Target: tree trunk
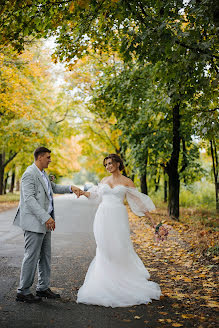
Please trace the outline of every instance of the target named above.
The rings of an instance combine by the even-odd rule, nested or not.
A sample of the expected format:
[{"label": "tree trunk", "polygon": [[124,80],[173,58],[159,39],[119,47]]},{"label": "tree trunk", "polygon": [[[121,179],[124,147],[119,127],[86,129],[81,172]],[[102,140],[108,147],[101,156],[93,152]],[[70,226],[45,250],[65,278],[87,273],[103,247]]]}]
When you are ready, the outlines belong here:
[{"label": "tree trunk", "polygon": [[13,193],[15,184],[15,167],[12,172],[11,183],[9,192]]},{"label": "tree trunk", "polygon": [[180,184],[178,171],[174,169],[170,171],[169,178],[169,188],[168,207],[170,217],[176,220],[180,219],[179,218],[179,194]]},{"label": "tree trunk", "polygon": [[164,202],[167,202],[167,191],[168,183],[166,179],[166,175],[164,172]]},{"label": "tree trunk", "polygon": [[[187,167],[188,165],[187,155],[186,144],[185,140],[181,135],[182,144],[183,156],[182,167],[180,171],[180,173],[183,173]],[[185,186],[187,182],[186,178],[186,175],[184,173],[184,180]]]},{"label": "tree trunk", "polygon": [[218,162],[217,149],[216,142],[214,140],[210,140],[211,153],[212,159],[213,169],[214,179],[215,187],[216,205],[216,211],[219,212],[218,192],[219,188],[218,173]]},{"label": "tree trunk", "polygon": [[4,170],[5,166],[4,168],[5,155],[4,153],[0,153],[0,195],[2,195],[4,190]]},{"label": "tree trunk", "polygon": [[169,162],[167,166],[167,171],[169,178],[169,189],[168,206],[169,214],[173,219],[178,220],[179,218],[179,199],[180,183],[179,176],[178,167],[180,148],[180,115],[179,111],[180,107],[179,104],[178,104],[173,107],[173,148],[170,161]]},{"label": "tree trunk", "polygon": [[4,186],[3,193],[6,194],[7,192],[7,187],[8,181],[9,173],[7,173],[4,180]]},{"label": "tree trunk", "polygon": [[5,159],[5,153],[3,152],[1,153],[0,154],[0,195],[2,195],[4,191],[4,172],[5,168],[7,165],[9,163],[14,159],[17,154],[18,153],[11,154],[10,152],[9,157],[9,158],[6,162]]},{"label": "tree trunk", "polygon": [[155,192],[157,192],[159,188],[160,178],[160,173],[157,180],[156,178],[154,179],[155,185]]},{"label": "tree trunk", "polygon": [[141,188],[141,192],[145,194],[148,194],[147,182],[146,178],[147,180],[146,172],[144,175],[143,173],[140,177]]},{"label": "tree trunk", "polygon": [[147,169],[148,157],[148,153],[146,153],[144,170],[141,174],[140,176],[141,192],[145,194],[148,194],[147,178]]},{"label": "tree trunk", "polygon": [[16,191],[20,191],[20,181],[19,178],[16,182]]}]

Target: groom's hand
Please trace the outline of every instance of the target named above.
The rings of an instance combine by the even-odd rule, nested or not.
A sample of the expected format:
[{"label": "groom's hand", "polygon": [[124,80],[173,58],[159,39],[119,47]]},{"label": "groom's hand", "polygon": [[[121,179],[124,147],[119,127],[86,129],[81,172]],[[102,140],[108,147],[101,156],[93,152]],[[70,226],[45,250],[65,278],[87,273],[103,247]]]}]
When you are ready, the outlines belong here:
[{"label": "groom's hand", "polygon": [[51,231],[55,229],[55,221],[51,218],[50,218],[46,221],[45,225],[46,223],[46,227],[48,230],[52,230]]},{"label": "groom's hand", "polygon": [[82,190],[79,188],[75,186],[71,186],[71,188],[72,192],[76,194],[77,196],[78,199],[82,194]]}]

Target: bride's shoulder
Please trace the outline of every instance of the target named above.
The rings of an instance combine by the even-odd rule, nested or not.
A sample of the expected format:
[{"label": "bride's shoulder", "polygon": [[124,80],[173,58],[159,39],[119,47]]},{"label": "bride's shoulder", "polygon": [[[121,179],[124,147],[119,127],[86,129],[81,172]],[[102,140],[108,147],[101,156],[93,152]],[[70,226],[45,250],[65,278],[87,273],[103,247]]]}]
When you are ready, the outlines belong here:
[{"label": "bride's shoulder", "polygon": [[104,177],[100,182],[100,184],[105,183],[107,183],[108,177]]},{"label": "bride's shoulder", "polygon": [[135,187],[135,186],[132,180],[131,179],[124,176],[123,178],[124,184],[128,187],[136,188]]},{"label": "bride's shoulder", "polygon": [[102,186],[106,184],[109,184],[109,177],[104,177],[99,183],[99,184],[97,185]]}]

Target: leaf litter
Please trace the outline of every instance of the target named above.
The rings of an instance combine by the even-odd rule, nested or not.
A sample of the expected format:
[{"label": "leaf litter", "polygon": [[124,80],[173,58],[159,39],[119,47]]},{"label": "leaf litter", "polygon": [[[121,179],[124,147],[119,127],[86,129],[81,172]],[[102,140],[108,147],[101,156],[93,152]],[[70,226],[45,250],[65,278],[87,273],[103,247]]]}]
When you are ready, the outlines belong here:
[{"label": "leaf litter", "polygon": [[[180,222],[174,221],[165,217],[165,222],[173,227],[170,232],[167,240],[158,244],[155,240],[153,230],[144,216],[140,218],[136,216],[128,209],[131,232],[131,237],[136,251],[151,275],[150,279],[159,283],[163,295],[160,301],[161,303],[163,298],[163,306],[158,306],[157,319],[157,327],[196,327],[203,328],[216,326],[215,310],[219,307],[217,300],[217,288],[218,284],[217,277],[217,268],[215,258],[207,259],[203,256],[198,246],[191,248],[191,243],[195,244],[192,239],[190,226],[184,224]],[[171,313],[165,310],[165,302],[168,298],[171,302]],[[156,220],[161,217],[159,212],[152,214]],[[133,321],[142,317],[138,316],[133,313]],[[126,321],[131,319],[122,319]]]}]

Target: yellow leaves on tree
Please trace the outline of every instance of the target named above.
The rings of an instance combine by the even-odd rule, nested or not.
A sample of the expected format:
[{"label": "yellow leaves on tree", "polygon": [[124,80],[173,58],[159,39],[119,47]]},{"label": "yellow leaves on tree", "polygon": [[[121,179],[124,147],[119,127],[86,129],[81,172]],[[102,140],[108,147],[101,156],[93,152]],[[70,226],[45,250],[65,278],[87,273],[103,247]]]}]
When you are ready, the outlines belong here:
[{"label": "yellow leaves on tree", "polygon": [[59,146],[61,147],[57,147],[53,150],[52,148],[51,158],[52,156],[52,161],[49,167],[49,172],[56,175],[63,176],[67,176],[72,177],[72,173],[79,171],[81,168],[80,164],[78,160],[81,154],[81,148],[78,142],[78,138],[72,136],[71,138],[63,140],[62,145]]},{"label": "yellow leaves on tree", "polygon": [[28,118],[26,119],[34,118],[38,119],[41,115],[35,109],[34,102],[39,101],[37,92],[37,81],[42,73],[41,65],[34,60],[34,54],[28,51],[19,56],[15,56],[13,52],[10,48],[5,49],[7,50],[0,54],[1,82],[0,88],[0,92],[1,112],[5,114],[13,113],[20,118]]}]

